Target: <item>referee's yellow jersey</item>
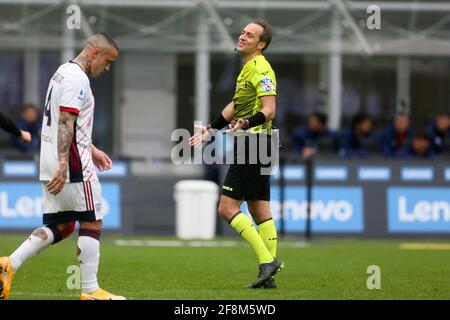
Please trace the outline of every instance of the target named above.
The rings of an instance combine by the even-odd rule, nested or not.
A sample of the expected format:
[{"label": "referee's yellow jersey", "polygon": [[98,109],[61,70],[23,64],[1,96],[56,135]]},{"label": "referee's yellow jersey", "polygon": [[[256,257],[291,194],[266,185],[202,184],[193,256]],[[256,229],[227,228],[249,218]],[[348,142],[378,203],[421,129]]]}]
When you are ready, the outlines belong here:
[{"label": "referee's yellow jersey", "polygon": [[[245,63],[237,79],[236,88],[233,100],[235,104],[235,111],[233,116],[233,120],[237,120],[240,118],[247,118],[262,110],[262,106],[259,98],[265,96],[276,95],[276,82],[275,73],[266,59],[263,55],[259,55]],[[272,121],[269,121],[257,127],[250,128],[247,132],[256,133],[260,133],[267,130],[267,134],[271,134],[272,126]]]}]

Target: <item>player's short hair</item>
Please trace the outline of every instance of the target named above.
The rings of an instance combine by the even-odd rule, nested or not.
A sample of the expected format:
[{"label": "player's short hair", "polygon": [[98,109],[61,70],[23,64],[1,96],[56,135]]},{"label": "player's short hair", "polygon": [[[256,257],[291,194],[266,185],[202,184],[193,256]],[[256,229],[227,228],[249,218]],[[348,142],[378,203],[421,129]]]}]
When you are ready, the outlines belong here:
[{"label": "player's short hair", "polygon": [[89,37],[86,42],[86,46],[94,46],[94,47],[100,44],[99,42],[101,42],[103,46],[104,45],[106,44],[112,47],[118,51],[116,52],[119,52],[119,48],[117,44],[112,38],[112,37],[105,33],[96,33]]},{"label": "player's short hair", "polygon": [[105,33],[100,33],[98,34],[104,37],[104,38],[108,43],[109,44],[117,50],[117,52],[119,52],[119,48],[117,44],[112,38],[112,37]]},{"label": "player's short hair", "polygon": [[263,51],[268,48],[269,45],[272,39],[272,29],[270,25],[267,22],[263,20],[255,20],[251,22],[262,27],[263,29],[263,31],[261,35],[260,36],[260,42],[265,42],[266,44],[266,46],[261,50]]}]

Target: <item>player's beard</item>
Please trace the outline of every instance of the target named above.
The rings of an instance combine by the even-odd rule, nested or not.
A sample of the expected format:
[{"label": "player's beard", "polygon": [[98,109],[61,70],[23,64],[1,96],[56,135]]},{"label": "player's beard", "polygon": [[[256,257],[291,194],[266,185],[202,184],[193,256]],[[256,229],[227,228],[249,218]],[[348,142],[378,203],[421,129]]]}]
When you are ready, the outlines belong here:
[{"label": "player's beard", "polygon": [[88,73],[92,78],[96,79],[100,77],[103,73],[103,72],[94,73],[92,70],[92,67],[89,67],[89,73]]},{"label": "player's beard", "polygon": [[91,67],[92,66],[88,65],[86,67],[86,72],[89,76],[94,77],[94,76],[91,72]]},{"label": "player's beard", "polygon": [[87,70],[87,74],[91,77],[95,79],[99,78],[102,74],[102,72],[95,73],[91,65],[90,65],[85,69]]}]

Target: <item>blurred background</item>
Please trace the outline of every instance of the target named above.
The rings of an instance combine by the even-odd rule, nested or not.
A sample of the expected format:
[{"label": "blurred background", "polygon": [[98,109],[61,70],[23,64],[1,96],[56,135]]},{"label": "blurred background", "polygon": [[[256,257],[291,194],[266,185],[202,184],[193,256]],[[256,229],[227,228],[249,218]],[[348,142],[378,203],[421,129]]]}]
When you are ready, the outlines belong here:
[{"label": "blurred background", "polygon": [[[33,144],[24,145],[4,132],[0,132],[0,231],[7,232],[31,228],[41,224],[42,203],[38,172],[40,124],[48,82],[59,65],[75,57],[90,34],[104,32],[112,36],[120,46],[120,56],[109,72],[91,83],[96,102],[93,142],[115,160],[114,170],[101,174],[106,212],[105,227],[120,234],[180,235],[177,217],[212,209],[199,209],[188,201],[177,207],[175,184],[182,180],[211,180],[220,187],[227,167],[223,165],[174,165],[171,160],[171,151],[176,143],[169,138],[176,128],[192,131],[195,119],[208,124],[232,98],[241,62],[233,50],[238,36],[244,26],[254,19],[264,19],[273,26],[273,40],[265,54],[277,75],[277,113],[275,122],[280,134],[280,156],[286,167],[272,179],[272,209],[281,233],[304,234],[308,209],[307,177],[312,174],[311,227],[314,234],[386,237],[395,236],[446,237],[450,236],[450,118],[450,1],[338,1],[162,0],[92,0],[76,1],[44,0],[0,0],[0,111],[34,134]],[[194,228],[213,229],[215,235],[232,234],[225,223],[214,219],[202,226],[191,226],[195,238],[201,237]],[[303,162],[310,158],[314,161],[311,173]],[[211,201],[215,205],[214,198],[206,194],[198,202]]]}]

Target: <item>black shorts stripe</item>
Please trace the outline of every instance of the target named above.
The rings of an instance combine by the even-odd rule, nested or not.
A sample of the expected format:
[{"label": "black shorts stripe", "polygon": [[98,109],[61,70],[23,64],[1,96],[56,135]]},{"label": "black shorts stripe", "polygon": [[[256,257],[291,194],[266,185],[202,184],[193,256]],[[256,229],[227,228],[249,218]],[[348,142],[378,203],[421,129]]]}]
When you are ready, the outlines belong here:
[{"label": "black shorts stripe", "polygon": [[71,183],[76,182],[83,182],[82,165],[81,160],[77,146],[77,136],[76,138],[77,130],[76,132],[77,125],[77,121],[75,121],[74,124],[73,133],[73,137],[70,148],[69,157],[69,171],[70,181]]},{"label": "black shorts stripe", "polygon": [[43,224],[56,224],[64,222],[73,221],[84,221],[89,222],[96,221],[95,210],[89,210],[87,211],[65,211],[54,213],[47,213],[43,214]]}]

